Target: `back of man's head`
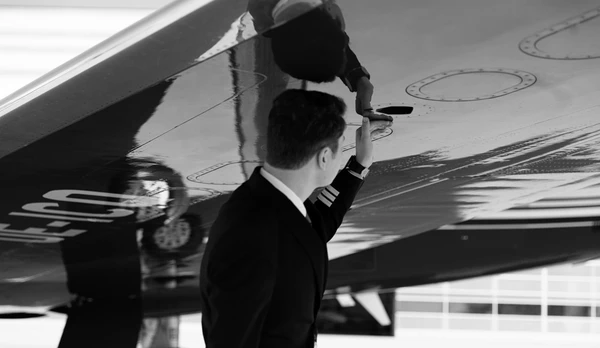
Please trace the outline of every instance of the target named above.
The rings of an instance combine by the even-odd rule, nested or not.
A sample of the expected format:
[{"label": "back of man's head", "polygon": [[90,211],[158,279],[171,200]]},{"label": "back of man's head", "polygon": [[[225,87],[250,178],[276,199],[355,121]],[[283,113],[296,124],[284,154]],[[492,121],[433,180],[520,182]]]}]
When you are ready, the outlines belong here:
[{"label": "back of man's head", "polygon": [[338,149],[338,140],[342,136],[346,126],[343,116],[346,110],[346,105],[340,98],[323,92],[291,89],[283,92],[274,100],[269,116],[267,136],[267,151],[266,162],[274,167],[282,169],[297,169],[303,166],[316,154],[323,148],[328,147],[336,154]]},{"label": "back of man's head", "polygon": [[269,35],[272,39],[272,49],[275,62],[281,70],[298,79],[311,81],[317,83],[334,81],[336,77],[344,68],[346,62],[345,51],[348,41],[348,37],[337,22],[324,8],[319,7],[290,21],[283,25],[271,31]]}]

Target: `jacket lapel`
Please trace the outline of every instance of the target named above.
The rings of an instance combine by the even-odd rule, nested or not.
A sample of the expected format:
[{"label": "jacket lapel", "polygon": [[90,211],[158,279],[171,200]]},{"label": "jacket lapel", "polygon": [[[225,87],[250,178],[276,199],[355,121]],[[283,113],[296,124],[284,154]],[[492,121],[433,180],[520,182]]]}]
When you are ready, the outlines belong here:
[{"label": "jacket lapel", "polygon": [[[278,215],[280,225],[291,233],[305,251],[311,262],[315,277],[315,281],[317,285],[318,299],[320,300],[324,285],[325,269],[327,262],[326,247],[324,242],[308,221],[298,210],[290,200],[282,193],[274,187],[260,174],[260,167],[257,167],[247,182],[254,194],[263,197],[268,204],[275,208],[274,214]],[[313,218],[312,213],[309,217]]]}]

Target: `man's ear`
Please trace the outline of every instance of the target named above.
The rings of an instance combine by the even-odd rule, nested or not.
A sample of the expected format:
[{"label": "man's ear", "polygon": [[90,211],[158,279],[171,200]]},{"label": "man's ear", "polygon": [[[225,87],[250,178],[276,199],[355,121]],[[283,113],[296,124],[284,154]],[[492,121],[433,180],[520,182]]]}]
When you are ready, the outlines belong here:
[{"label": "man's ear", "polygon": [[324,147],[318,152],[316,157],[317,161],[317,163],[320,169],[325,170],[327,169],[329,164],[330,164],[330,160],[331,154],[332,156],[331,149],[328,147]]}]

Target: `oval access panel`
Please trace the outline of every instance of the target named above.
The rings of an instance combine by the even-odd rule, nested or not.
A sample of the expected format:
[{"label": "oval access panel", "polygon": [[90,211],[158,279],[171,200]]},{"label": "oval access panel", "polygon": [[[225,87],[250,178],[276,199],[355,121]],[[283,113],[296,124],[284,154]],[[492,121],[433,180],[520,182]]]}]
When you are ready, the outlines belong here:
[{"label": "oval access panel", "polygon": [[493,68],[480,68],[478,69],[465,69],[448,71],[436,74],[414,83],[410,85],[406,88],[406,92],[410,95],[417,98],[434,101],[453,102],[458,102],[477,101],[501,97],[518,91],[526,88],[534,84],[537,80],[534,74],[523,71],[513,69]]},{"label": "oval access panel", "polygon": [[566,20],[551,27],[536,33],[522,40],[519,44],[519,49],[526,54],[539,58],[561,60],[576,60],[600,58],[600,47],[598,38],[600,37],[600,8],[596,8],[580,15]]}]

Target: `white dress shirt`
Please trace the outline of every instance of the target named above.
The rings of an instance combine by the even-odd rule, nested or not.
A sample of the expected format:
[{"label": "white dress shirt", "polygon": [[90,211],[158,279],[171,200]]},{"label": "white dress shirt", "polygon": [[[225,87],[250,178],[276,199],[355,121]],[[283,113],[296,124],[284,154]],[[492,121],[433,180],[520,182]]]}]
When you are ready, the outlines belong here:
[{"label": "white dress shirt", "polygon": [[306,208],[300,198],[288,187],[282,182],[274,176],[266,171],[263,166],[260,171],[260,174],[268,181],[278,190],[286,196],[296,207],[305,218],[307,214]]}]

